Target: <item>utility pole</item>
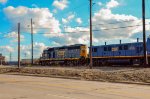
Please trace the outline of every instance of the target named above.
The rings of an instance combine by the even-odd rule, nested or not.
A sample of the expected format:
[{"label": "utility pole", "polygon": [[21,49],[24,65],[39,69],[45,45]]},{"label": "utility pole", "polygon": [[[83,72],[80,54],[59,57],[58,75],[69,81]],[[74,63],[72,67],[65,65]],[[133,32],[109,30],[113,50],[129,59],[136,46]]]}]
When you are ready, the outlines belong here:
[{"label": "utility pole", "polygon": [[33,20],[31,18],[31,63],[33,66]]},{"label": "utility pole", "polygon": [[2,67],[2,62],[3,58],[2,54],[0,52],[0,59],[1,65]]},{"label": "utility pole", "polygon": [[11,53],[10,51],[9,58],[9,64],[11,64]]},{"label": "utility pole", "polygon": [[1,65],[2,67],[2,59],[3,59],[1,55],[0,57]]},{"label": "utility pole", "polygon": [[25,59],[25,65],[26,63],[27,57],[26,59],[27,53],[26,52],[24,53]]},{"label": "utility pole", "polygon": [[9,60],[11,64],[12,56],[10,51],[10,57],[9,55],[10,59],[11,60]]},{"label": "utility pole", "polygon": [[18,23],[18,68],[20,68],[20,23]]},{"label": "utility pole", "polygon": [[1,60],[1,67],[2,65],[2,58]]},{"label": "utility pole", "polygon": [[143,41],[144,53],[143,52],[144,56],[144,64],[145,66],[148,65],[147,55],[147,51],[146,40],[146,33],[145,20],[145,0],[142,0],[142,10],[143,24]]},{"label": "utility pole", "polygon": [[91,70],[93,65],[92,58],[92,0],[90,0],[90,68]]}]

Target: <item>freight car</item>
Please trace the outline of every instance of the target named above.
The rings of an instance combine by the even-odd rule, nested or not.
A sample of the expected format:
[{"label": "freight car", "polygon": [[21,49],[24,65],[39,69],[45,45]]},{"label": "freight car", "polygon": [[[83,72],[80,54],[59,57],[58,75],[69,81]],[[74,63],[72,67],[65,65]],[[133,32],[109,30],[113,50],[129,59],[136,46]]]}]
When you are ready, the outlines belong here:
[{"label": "freight car", "polygon": [[85,59],[87,59],[87,55],[88,55],[87,51],[88,49],[86,45],[82,44],[74,44],[76,45],[65,46],[59,47],[47,48],[47,49],[43,51],[42,56],[39,61],[40,64],[43,65],[55,65],[59,64],[64,65],[76,65],[83,64],[81,65],[85,64]]}]

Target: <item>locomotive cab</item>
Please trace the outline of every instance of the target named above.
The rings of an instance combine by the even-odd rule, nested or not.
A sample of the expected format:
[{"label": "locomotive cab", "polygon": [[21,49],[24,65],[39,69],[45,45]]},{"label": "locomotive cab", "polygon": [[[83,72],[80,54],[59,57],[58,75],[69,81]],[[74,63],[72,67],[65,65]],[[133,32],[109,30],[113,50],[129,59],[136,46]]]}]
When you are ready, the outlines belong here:
[{"label": "locomotive cab", "polygon": [[80,49],[80,57],[88,58],[87,57],[87,46],[86,45],[82,45]]}]

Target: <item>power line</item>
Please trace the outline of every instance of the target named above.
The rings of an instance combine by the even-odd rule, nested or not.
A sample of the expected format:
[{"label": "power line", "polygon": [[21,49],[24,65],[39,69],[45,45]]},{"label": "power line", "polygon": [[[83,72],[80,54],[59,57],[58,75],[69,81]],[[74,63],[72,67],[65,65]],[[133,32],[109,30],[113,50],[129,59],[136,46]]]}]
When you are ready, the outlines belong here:
[{"label": "power line", "polygon": [[[16,29],[12,30],[8,32],[4,32],[2,33],[7,34],[12,32]],[[6,38],[10,38],[8,37],[4,35],[4,36],[0,38],[0,40]]]},{"label": "power line", "polygon": [[8,38],[7,39],[9,38],[7,37],[1,37],[0,40]]},{"label": "power line", "polygon": [[90,32],[88,31],[81,31],[71,32],[67,32],[63,31],[65,32],[54,32],[46,33],[48,32],[44,33],[39,33],[39,32],[34,34],[34,35],[39,34],[52,34],[65,33],[73,33],[86,32]]},{"label": "power line", "polygon": [[[142,20],[125,20],[125,21],[113,22],[108,23],[104,24],[99,23],[101,24],[95,24],[92,26],[100,25],[104,25],[113,24],[117,24],[129,22],[140,21],[142,22]],[[146,18],[146,19],[150,19],[150,18]]]},{"label": "power line", "polygon": [[[141,25],[134,25],[132,26],[128,26],[118,27],[105,29],[98,30],[94,30],[92,31],[96,31],[107,30],[112,30],[125,28],[130,28],[139,26],[143,26]],[[148,25],[150,24],[145,24]]]},{"label": "power line", "polygon": [[[113,24],[117,24],[129,22],[139,21],[143,21],[141,20],[125,20],[127,21],[114,22],[107,23],[103,24],[99,23],[101,24],[95,24],[92,26],[104,25]],[[54,29],[56,28],[48,27],[42,27],[44,28],[38,27],[34,27],[34,29]],[[89,25],[81,25],[72,27],[71,28],[81,27],[86,27],[84,28],[89,27]],[[70,27],[65,26],[62,28],[70,28]],[[32,29],[30,28],[21,28],[24,29]],[[147,19],[149,19],[148,17]]]},{"label": "power line", "polygon": [[[130,28],[134,27],[143,26],[138,24],[137,25],[125,26],[112,28],[101,29],[93,30],[91,31],[96,31],[109,30],[113,30],[125,28]],[[51,32],[47,33],[49,32],[43,33],[39,33],[39,32],[34,34],[34,35],[39,34],[55,34],[68,33],[73,33],[86,32],[90,32],[88,31],[82,31],[68,32],[65,31],[61,32]],[[148,24],[147,24],[145,25],[150,25]]]},{"label": "power line", "polygon": [[11,37],[5,36],[1,37],[0,39],[4,39],[5,38],[9,39]]},{"label": "power line", "polygon": [[13,29],[7,32],[0,32],[3,34],[7,34],[16,30],[17,29]]},{"label": "power line", "polygon": [[[140,20],[126,20],[126,21],[114,22],[112,22],[104,24],[95,24],[92,26],[102,25],[115,24],[125,23],[128,22],[138,21]],[[141,21],[142,21],[142,20],[141,19]]]}]

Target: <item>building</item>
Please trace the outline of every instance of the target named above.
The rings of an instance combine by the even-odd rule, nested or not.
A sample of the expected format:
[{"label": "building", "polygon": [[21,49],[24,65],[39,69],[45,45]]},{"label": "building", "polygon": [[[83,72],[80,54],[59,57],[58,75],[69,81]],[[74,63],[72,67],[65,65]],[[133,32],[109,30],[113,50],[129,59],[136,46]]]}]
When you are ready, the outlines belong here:
[{"label": "building", "polygon": [[0,65],[4,65],[5,63],[5,58],[2,54],[1,52],[0,55]]}]

